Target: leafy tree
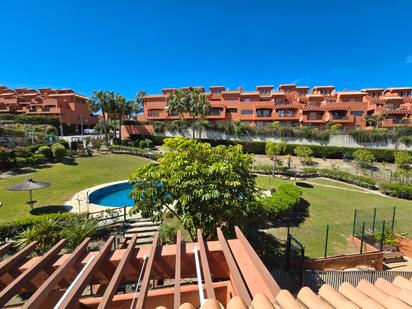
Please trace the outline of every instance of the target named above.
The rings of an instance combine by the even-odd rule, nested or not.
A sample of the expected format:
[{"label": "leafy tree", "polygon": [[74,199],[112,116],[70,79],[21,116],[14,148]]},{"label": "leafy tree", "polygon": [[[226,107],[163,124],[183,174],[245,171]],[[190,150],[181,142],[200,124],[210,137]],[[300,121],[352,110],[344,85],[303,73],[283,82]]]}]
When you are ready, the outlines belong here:
[{"label": "leafy tree", "polygon": [[312,162],[312,157],[311,157],[313,153],[312,149],[310,147],[306,146],[298,145],[300,146],[295,147],[294,152],[303,162],[304,164],[308,164]]},{"label": "leafy tree", "polygon": [[375,157],[374,156],[369,150],[363,149],[357,149],[353,154],[354,159],[359,163],[362,168],[369,166],[371,164],[375,161]]},{"label": "leafy tree", "polygon": [[273,174],[274,176],[275,172],[277,164],[277,156],[284,153],[285,152],[287,147],[287,143],[283,141],[281,141],[278,143],[270,142],[266,143],[265,150],[266,155],[270,157],[273,161]]},{"label": "leafy tree", "polygon": [[250,130],[250,127],[248,123],[240,121],[235,121],[231,123],[229,133],[234,135],[237,136],[244,136],[248,134]]},{"label": "leafy tree", "polygon": [[113,106],[111,106],[111,110],[115,116],[115,118],[118,122],[119,138],[121,141],[121,132],[122,120],[123,120],[125,116],[130,116],[132,113],[134,109],[134,101],[127,101],[125,97],[120,95],[117,93],[115,93],[112,98]]},{"label": "leafy tree", "polygon": [[406,151],[398,151],[394,153],[395,162],[398,166],[399,168],[404,169],[408,168],[411,163],[412,165],[412,155]]},{"label": "leafy tree", "polygon": [[37,152],[40,154],[46,155],[44,156],[49,160],[51,160],[53,158],[53,154],[51,148],[48,146],[43,146],[39,147],[39,148]]},{"label": "leafy tree", "polygon": [[161,220],[164,216],[165,212],[169,212],[180,221],[192,238],[197,228],[202,228],[209,239],[215,234],[216,228],[231,229],[235,225],[244,225],[248,223],[248,212],[256,202],[257,191],[255,177],[251,172],[253,164],[252,155],[242,153],[241,147],[235,146],[221,146],[213,147],[207,143],[202,143],[196,140],[179,137],[165,139],[164,146],[168,151],[158,161],[140,168],[131,175],[130,180],[134,185],[131,195],[136,203],[134,211],[141,213],[143,217],[149,217],[153,220]]}]

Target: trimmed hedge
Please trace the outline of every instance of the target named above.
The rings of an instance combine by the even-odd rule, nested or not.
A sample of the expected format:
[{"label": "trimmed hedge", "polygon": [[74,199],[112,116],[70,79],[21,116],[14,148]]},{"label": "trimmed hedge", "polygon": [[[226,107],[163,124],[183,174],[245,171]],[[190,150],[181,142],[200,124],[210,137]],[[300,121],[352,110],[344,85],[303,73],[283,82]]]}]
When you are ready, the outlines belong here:
[{"label": "trimmed hedge", "polygon": [[53,116],[32,115],[18,114],[13,114],[1,113],[0,116],[0,120],[3,120],[12,121],[16,123],[27,124],[32,124],[36,125],[43,124],[47,124],[52,125],[56,127],[59,126],[59,117]]},{"label": "trimmed hedge", "polygon": [[109,146],[110,151],[114,153],[126,153],[135,155],[147,158],[152,160],[156,160],[160,158],[162,154],[150,152],[149,153],[148,149],[144,149],[136,147],[125,146],[117,145],[113,145]]},{"label": "trimmed hedge", "polygon": [[274,219],[281,214],[291,210],[294,207],[299,204],[302,194],[302,190],[296,186],[292,184],[282,184],[277,188],[276,192],[273,193],[271,197],[266,197],[261,199],[262,206],[266,214],[272,219]]},{"label": "trimmed hedge", "polygon": [[385,194],[395,197],[407,199],[412,200],[412,185],[394,184],[381,184],[380,187],[380,191]]},{"label": "trimmed hedge", "polygon": [[35,224],[44,220],[51,219],[66,220],[76,215],[72,213],[57,213],[55,214],[48,214],[36,216],[29,216],[18,220],[0,224],[0,243],[2,243],[14,239],[18,234],[31,227]]}]

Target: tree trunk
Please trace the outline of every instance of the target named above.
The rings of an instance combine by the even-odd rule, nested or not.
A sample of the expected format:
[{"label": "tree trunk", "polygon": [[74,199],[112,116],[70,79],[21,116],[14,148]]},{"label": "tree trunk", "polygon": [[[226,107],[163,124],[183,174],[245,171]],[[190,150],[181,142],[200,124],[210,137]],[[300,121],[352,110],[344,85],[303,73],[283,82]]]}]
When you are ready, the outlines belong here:
[{"label": "tree trunk", "polygon": [[277,159],[277,154],[275,153],[273,157],[273,176],[275,176],[276,163]]},{"label": "tree trunk", "polygon": [[192,138],[195,139],[195,122],[193,119],[192,124]]},{"label": "tree trunk", "polygon": [[107,123],[106,114],[102,109],[103,123],[103,127],[105,139],[106,144],[108,142],[107,127]]},{"label": "tree trunk", "polygon": [[122,123],[123,113],[120,114],[119,127],[119,139],[121,144],[121,137],[122,139],[121,133],[121,129]]}]

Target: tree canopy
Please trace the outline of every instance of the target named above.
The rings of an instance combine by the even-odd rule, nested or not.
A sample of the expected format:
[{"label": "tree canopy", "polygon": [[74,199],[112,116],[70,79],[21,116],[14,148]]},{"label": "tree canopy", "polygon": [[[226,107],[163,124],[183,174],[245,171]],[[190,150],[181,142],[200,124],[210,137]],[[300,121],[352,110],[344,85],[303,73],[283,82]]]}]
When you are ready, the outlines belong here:
[{"label": "tree canopy", "polygon": [[213,147],[207,143],[202,143],[196,140],[179,137],[165,139],[164,147],[168,150],[157,162],[140,168],[131,175],[130,180],[134,185],[131,195],[136,203],[134,210],[140,212],[143,217],[149,217],[153,220],[161,220],[166,213],[171,213],[179,219],[185,229],[193,236],[197,228],[202,228],[205,235],[210,239],[214,234],[217,227],[229,229],[237,225],[241,226],[247,223],[249,214],[257,201],[257,192],[255,177],[251,172],[253,164],[253,156],[243,153],[241,147],[235,146],[221,146]]}]

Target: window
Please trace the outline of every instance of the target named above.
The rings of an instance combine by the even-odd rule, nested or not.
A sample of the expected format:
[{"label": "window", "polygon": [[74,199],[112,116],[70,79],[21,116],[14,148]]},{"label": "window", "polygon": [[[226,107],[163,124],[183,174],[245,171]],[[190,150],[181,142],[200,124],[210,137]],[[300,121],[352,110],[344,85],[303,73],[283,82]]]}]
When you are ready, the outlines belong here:
[{"label": "window", "polygon": [[229,113],[237,113],[238,112],[237,108],[227,108],[226,112]]},{"label": "window", "polygon": [[214,116],[218,116],[222,113],[223,109],[221,108],[212,108],[210,115]]},{"label": "window", "polygon": [[272,111],[272,109],[257,109],[256,112],[257,117],[271,117]]},{"label": "window", "polygon": [[281,98],[277,98],[275,101],[275,104],[282,104],[283,100]]},{"label": "window", "polygon": [[231,100],[235,100],[235,98],[236,97],[232,96],[228,99]]},{"label": "window", "polygon": [[151,117],[156,117],[160,116],[160,113],[164,110],[157,109],[153,109],[155,110],[149,110],[148,112],[148,116]]},{"label": "window", "polygon": [[243,115],[249,115],[253,114],[253,110],[242,110],[241,113]]},{"label": "window", "polygon": [[364,113],[361,111],[353,111],[350,113],[354,116],[358,117],[362,117]]},{"label": "window", "polygon": [[250,98],[246,98],[242,101],[247,102],[251,102],[251,99]]}]

